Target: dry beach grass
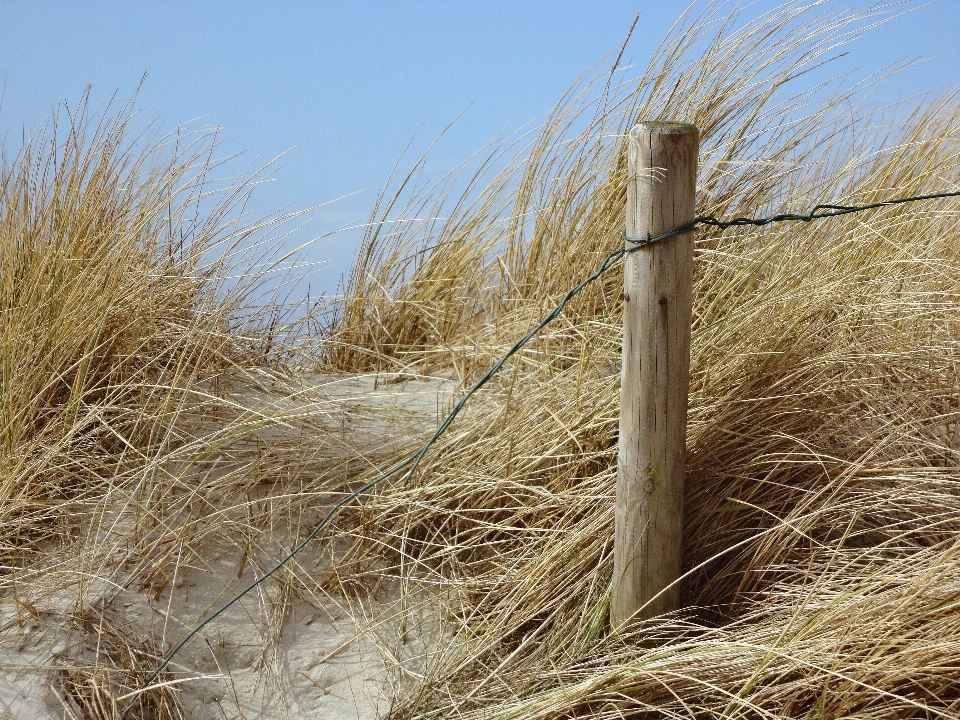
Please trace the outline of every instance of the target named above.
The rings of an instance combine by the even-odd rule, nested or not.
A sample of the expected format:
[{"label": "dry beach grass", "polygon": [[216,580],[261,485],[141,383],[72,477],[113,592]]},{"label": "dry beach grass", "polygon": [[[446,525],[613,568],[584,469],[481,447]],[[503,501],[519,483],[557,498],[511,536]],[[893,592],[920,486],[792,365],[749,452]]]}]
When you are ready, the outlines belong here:
[{"label": "dry beach grass", "polygon": [[[3,591],[13,604],[6,632],[49,626],[74,633],[58,651],[61,696],[74,717],[110,717],[196,617],[173,613],[181,574],[205,575],[229,589],[247,567],[260,574],[307,530],[325,505],[425,439],[431,423],[399,406],[406,382],[471,382],[622,240],[625,172],[622,134],[640,117],[692,121],[702,133],[698,212],[723,217],[806,209],[819,202],[861,202],[957,188],[960,177],[960,107],[952,95],[922,98],[916,108],[871,109],[868,83],[807,86],[804,72],[830,59],[870,21],[797,4],[744,25],[721,3],[689,17],[667,37],[641,79],[609,68],[573,89],[537,134],[490,150],[464,190],[419,189],[416,171],[383,196],[342,300],[297,310],[263,297],[263,260],[237,256],[265,227],[241,224],[229,210],[239,190],[194,220],[210,163],[205,146],[130,142],[130,113],[101,126],[76,118],[66,134],[27,148],[3,169],[0,229],[4,329],[2,487]],[[382,595],[399,644],[380,647],[396,663],[391,717],[950,718],[960,716],[960,448],[956,436],[960,413],[960,255],[955,244],[960,202],[948,198],[811,223],[697,232],[682,611],[623,635],[608,628],[620,348],[620,281],[616,270],[585,290],[550,327],[511,361],[426,456],[410,482],[385,483],[344,513],[308,553],[250,596],[258,647],[249,665],[265,676],[262,693],[285,694],[283,641],[307,606],[320,613],[331,599],[368,613]],[[199,650],[173,665],[158,688],[136,696],[139,717],[185,717],[190,674],[223,673],[223,656],[209,668]],[[368,391],[396,395],[398,403],[353,405],[363,428],[346,432],[349,400],[333,386],[361,374],[378,376]],[[174,629],[118,620],[115,608],[145,594],[175,619]],[[434,652],[408,664],[406,650],[427,605],[437,629]],[[62,598],[56,614],[39,600]]]}]

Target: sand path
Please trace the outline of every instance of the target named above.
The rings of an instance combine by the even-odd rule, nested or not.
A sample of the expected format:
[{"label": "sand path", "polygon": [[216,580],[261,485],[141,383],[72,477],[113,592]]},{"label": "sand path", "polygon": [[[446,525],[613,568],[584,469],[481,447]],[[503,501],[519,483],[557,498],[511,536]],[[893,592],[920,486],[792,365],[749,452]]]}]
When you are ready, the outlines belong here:
[{"label": "sand path", "polygon": [[[434,643],[432,603],[406,600],[407,627],[401,638],[398,587],[388,579],[368,597],[341,595],[319,583],[309,596],[287,592],[283,583],[251,592],[181,651],[171,668],[185,717],[193,719],[316,718],[364,720],[385,712],[401,660],[409,672]],[[33,579],[23,578],[0,599],[0,720],[77,719],[89,714],[64,689],[64,682],[96,683],[96,673],[70,675],[72,669],[103,662],[104,652],[126,653],[126,642],[163,654],[204,615],[252,578],[250,566],[241,579],[236,542],[208,543],[198,555],[178,561],[178,573],[162,593],[116,582],[117,575],[78,572],[76,558],[60,557]],[[428,435],[450,403],[458,383],[447,378],[373,377],[337,378],[303,375],[296,393],[247,395],[242,402],[269,415],[322,415],[333,439],[326,449],[332,461],[369,450],[383,450],[384,437],[417,438]],[[329,544],[319,543],[297,557],[297,577],[323,578]],[[285,430],[282,423],[268,431],[278,443]],[[274,529],[275,536],[291,536],[291,528]],[[301,537],[310,527],[293,529]],[[60,580],[41,583],[41,576]]]}]

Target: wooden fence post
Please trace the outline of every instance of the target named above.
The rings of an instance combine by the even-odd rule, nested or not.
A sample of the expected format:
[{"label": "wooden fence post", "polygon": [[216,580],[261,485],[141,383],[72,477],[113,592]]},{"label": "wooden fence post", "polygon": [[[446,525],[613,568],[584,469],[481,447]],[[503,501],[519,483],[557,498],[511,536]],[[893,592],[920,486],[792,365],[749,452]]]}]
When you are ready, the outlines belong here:
[{"label": "wooden fence post", "polygon": [[[681,573],[686,422],[692,306],[692,272],[694,231],[630,252],[625,259],[622,377],[615,517],[614,572],[610,622],[617,628],[676,609],[679,603],[679,589],[675,585],[664,591]],[[646,238],[692,221],[695,216],[695,191],[699,138],[698,129],[691,125],[643,121],[629,133],[626,232],[630,238]]]}]

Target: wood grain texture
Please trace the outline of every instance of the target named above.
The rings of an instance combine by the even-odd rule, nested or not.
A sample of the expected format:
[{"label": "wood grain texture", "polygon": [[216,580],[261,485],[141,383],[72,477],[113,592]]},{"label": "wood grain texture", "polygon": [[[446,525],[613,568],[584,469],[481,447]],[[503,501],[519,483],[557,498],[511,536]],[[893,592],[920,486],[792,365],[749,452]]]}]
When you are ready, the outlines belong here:
[{"label": "wood grain texture", "polygon": [[[669,587],[680,575],[686,427],[692,304],[693,231],[629,253],[625,258],[624,319],[618,466],[615,514],[615,551],[611,622],[617,628],[678,608],[679,587]],[[694,219],[699,135],[695,126],[663,123],[640,123],[630,131],[628,146],[627,236],[637,238],[667,231]]]}]

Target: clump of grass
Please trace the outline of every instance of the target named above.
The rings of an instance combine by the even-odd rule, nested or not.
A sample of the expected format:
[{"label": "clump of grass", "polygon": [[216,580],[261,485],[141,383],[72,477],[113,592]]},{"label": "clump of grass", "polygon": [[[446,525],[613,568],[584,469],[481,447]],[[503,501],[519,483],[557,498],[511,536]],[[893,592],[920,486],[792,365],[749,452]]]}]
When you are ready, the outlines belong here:
[{"label": "clump of grass", "polygon": [[[94,112],[84,97],[77,111],[61,110],[0,167],[0,320],[3,332],[0,381],[0,588],[19,618],[0,629],[7,636],[21,632],[39,618],[47,636],[79,633],[79,655],[59,673],[62,699],[77,717],[113,717],[135,697],[132,717],[181,718],[184,710],[177,697],[185,670],[172,685],[131,696],[170,644],[131,621],[91,622],[90,612],[117,612],[119,595],[131,600],[175,594],[177,578],[203,559],[204,549],[225,541],[243,551],[239,569],[267,566],[300,525],[299,509],[348,481],[344,462],[358,462],[349,442],[333,443],[325,425],[331,403],[305,394],[284,366],[305,341],[305,316],[283,303],[284,278],[269,231],[290,217],[250,220],[240,211],[253,183],[217,181],[214,134],[184,130],[162,136],[131,106]],[[265,619],[282,618],[290,594],[260,596],[280,608]],[[193,614],[175,622],[197,622]]]},{"label": "clump of grass", "polygon": [[[955,717],[960,707],[960,626],[955,621],[960,578],[955,539],[960,526],[957,426],[960,295],[957,231],[960,203],[953,199],[883,209],[815,224],[697,231],[682,611],[624,635],[611,632],[607,618],[611,566],[620,326],[619,277],[610,272],[507,366],[479,410],[468,414],[438,442],[411,484],[391,487],[366,503],[366,525],[341,531],[370,539],[369,553],[393,547],[397,573],[442,589],[448,633],[427,674],[406,688],[390,717]],[[794,3],[746,25],[716,4],[678,24],[637,82],[615,72],[589,81],[561,104],[528,147],[476,193],[449,202],[446,221],[369,235],[332,332],[326,363],[341,368],[444,366],[472,379],[621,241],[624,206],[624,132],[640,118],[691,122],[702,130],[697,212],[721,217],[806,209],[819,202],[857,203],[956,188],[960,182],[960,108],[951,94],[885,113],[868,107],[869,84],[804,88],[799,79],[858,35],[861,21]],[[406,209],[384,220],[418,217],[426,197],[414,193]]]},{"label": "clump of grass", "polygon": [[116,628],[116,619],[99,607],[99,612],[89,610],[75,620],[80,640],[61,657],[60,684],[66,716],[72,719],[111,720],[118,717],[128,704],[138,718],[150,719],[173,718],[183,720],[188,717],[175,690],[175,683],[168,673],[162,673],[156,685],[141,691],[140,685],[156,664],[159,653],[149,642],[134,642],[130,634]]},{"label": "clump of grass", "polygon": [[[42,539],[73,531],[68,520],[127,471],[137,470],[178,443],[169,431],[191,385],[228,365],[235,354],[235,299],[218,279],[217,253],[238,240],[223,235],[216,211],[206,224],[190,217],[202,188],[202,162],[208,148],[200,138],[130,139],[138,118],[129,110],[91,122],[86,102],[65,127],[56,119],[31,138],[0,174],[0,255],[3,269],[0,297],[4,332],[0,413],[0,528],[0,546],[7,561]],[[163,144],[185,143],[178,152],[163,153]]]}]

